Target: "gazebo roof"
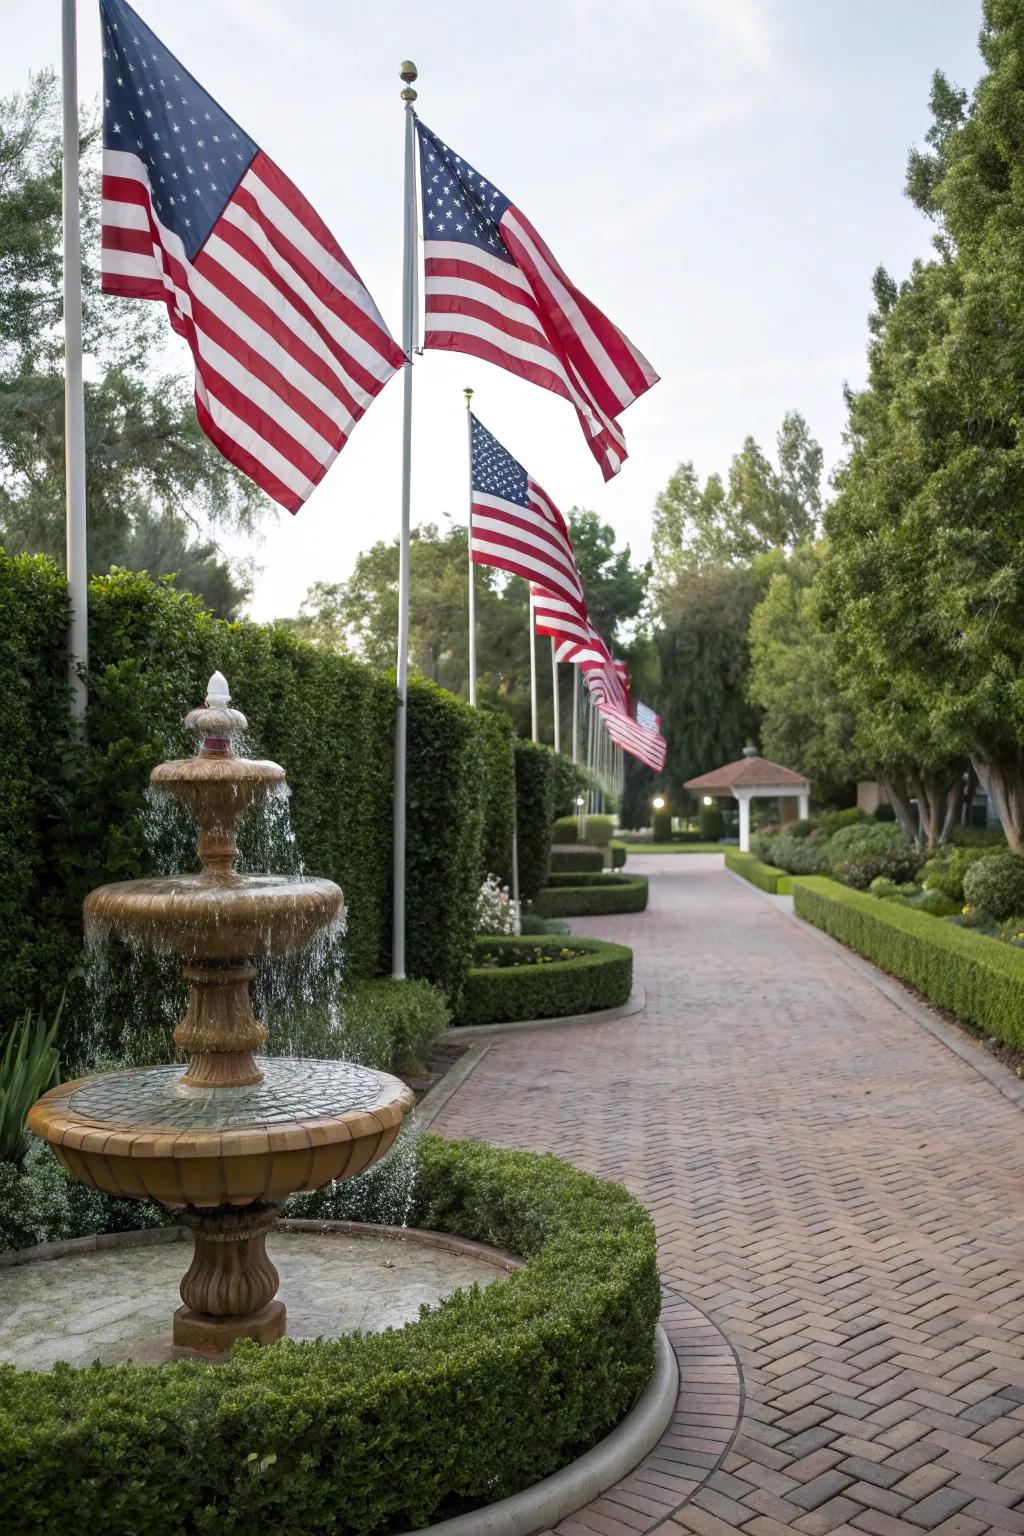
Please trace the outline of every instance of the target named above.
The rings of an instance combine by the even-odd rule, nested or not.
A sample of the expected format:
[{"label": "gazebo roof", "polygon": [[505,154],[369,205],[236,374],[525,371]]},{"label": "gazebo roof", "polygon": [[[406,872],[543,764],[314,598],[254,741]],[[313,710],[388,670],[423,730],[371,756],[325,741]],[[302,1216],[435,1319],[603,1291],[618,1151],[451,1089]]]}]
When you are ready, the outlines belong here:
[{"label": "gazebo roof", "polygon": [[685,782],[684,788],[699,792],[731,793],[735,788],[758,789],[786,789],[810,792],[810,781],[795,771],[757,755],[744,755],[740,759]]}]

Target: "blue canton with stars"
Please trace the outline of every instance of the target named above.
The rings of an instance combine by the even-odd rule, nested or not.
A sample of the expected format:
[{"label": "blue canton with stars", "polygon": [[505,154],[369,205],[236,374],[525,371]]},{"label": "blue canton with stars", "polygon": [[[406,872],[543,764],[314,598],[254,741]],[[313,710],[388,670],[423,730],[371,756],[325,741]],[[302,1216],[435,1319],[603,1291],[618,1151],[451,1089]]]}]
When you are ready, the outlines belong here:
[{"label": "blue canton with stars", "polygon": [[457,155],[417,119],[416,125],[419,136],[424,239],[458,241],[479,247],[498,259],[515,264],[501,237],[498,224],[511,202],[499,189],[489,183],[463,159]]},{"label": "blue canton with stars", "polygon": [[198,253],[259,149],[164,46],[124,0],[100,0],[104,53],[104,147],[137,154],[147,166],[155,208],[162,223],[180,237],[190,260]]},{"label": "blue canton with stars", "polygon": [[471,413],[472,453],[472,481],[475,490],[510,501],[525,508],[528,504],[528,472]]}]

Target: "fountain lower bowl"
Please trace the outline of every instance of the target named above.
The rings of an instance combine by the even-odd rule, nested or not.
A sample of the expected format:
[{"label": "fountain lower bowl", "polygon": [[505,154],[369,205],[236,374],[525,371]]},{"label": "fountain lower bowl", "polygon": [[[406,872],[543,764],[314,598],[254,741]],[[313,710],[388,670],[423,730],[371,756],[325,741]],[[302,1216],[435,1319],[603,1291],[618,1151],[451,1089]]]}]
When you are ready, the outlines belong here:
[{"label": "fountain lower bowl", "polygon": [[163,1205],[207,1208],[282,1201],[289,1195],[355,1176],[388,1151],[414,1101],[411,1089],[392,1075],[347,1062],[260,1058],[264,1081],[242,1087],[191,1088],[182,1083],[185,1066],[150,1067],[84,1078],[52,1088],[31,1108],[27,1128],[47,1142],[72,1177],[110,1195],[153,1200]]},{"label": "fountain lower bowl", "polygon": [[193,960],[236,960],[263,954],[284,954],[307,947],[315,935],[339,922],[343,907],[342,891],[335,883],[322,878],[263,875],[230,875],[216,878],[206,873],[141,879],[108,884],[92,891],[84,902],[85,921],[93,934],[110,935]]}]

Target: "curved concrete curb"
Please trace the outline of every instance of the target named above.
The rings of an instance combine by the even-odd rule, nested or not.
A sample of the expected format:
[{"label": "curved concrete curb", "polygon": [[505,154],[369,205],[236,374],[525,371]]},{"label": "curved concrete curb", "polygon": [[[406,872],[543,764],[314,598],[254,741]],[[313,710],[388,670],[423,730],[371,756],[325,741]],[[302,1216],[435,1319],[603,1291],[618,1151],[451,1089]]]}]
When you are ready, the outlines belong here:
[{"label": "curved concrete curb", "polygon": [[486,1507],[404,1534],[408,1536],[531,1536],[552,1527],[599,1496],[632,1471],[657,1444],[671,1421],[679,1390],[678,1368],[674,1352],[660,1324],[656,1331],[656,1362],[651,1379],[627,1417],[599,1444],[565,1468],[520,1493]]},{"label": "curved concrete curb", "polygon": [[646,991],[640,987],[635,989],[625,1003],[610,1008],[573,1015],[550,1018],[471,1026],[450,1026],[445,1033],[445,1040],[468,1040],[491,1039],[503,1035],[608,1022],[632,1016],[642,1011],[646,1006]]}]

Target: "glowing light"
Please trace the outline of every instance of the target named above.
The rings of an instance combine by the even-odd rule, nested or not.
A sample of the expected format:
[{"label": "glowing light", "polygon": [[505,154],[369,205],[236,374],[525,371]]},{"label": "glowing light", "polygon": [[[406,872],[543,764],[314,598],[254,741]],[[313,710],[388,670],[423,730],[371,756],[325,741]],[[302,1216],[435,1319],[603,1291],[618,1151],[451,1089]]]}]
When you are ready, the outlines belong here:
[{"label": "glowing light", "polygon": [[712,806],[714,803],[714,797],[708,795],[703,796],[703,804],[706,806]]},{"label": "glowing light", "polygon": [[653,798],[652,803],[653,808],[659,811],[663,809],[665,805],[664,797],[658,795]]}]

